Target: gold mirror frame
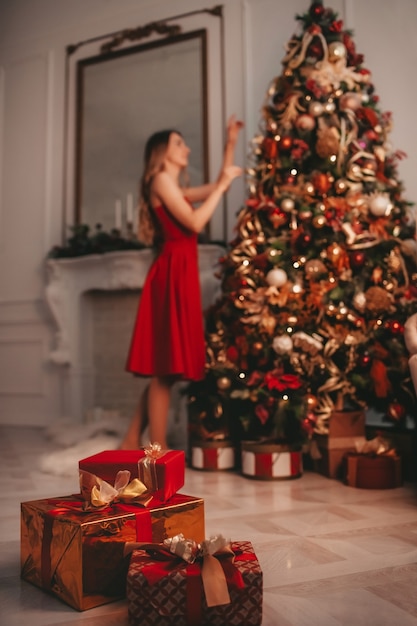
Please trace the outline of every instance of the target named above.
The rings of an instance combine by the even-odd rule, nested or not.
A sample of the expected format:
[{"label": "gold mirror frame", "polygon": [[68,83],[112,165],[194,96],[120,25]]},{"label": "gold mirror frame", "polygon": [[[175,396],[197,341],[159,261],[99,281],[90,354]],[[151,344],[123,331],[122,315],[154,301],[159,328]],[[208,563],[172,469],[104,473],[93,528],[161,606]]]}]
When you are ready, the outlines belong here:
[{"label": "gold mirror frame", "polygon": [[99,223],[105,231],[115,228],[126,234],[135,228],[136,210],[139,178],[142,170],[144,146],[149,134],[163,128],[174,128],[182,132],[191,148],[189,172],[191,184],[200,184],[208,180],[207,96],[207,36],[205,28],[183,34],[176,34],[146,43],[116,50],[108,46],[104,53],[79,60],[76,65],[76,130],[75,153],[75,222],[88,224],[91,228]]}]

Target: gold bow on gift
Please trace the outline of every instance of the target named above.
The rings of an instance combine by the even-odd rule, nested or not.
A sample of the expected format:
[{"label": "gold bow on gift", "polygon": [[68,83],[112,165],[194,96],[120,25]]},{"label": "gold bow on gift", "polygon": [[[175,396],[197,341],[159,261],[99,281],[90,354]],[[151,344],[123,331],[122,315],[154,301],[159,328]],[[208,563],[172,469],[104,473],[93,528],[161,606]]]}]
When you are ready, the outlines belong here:
[{"label": "gold bow on gift", "polygon": [[154,492],[158,490],[162,486],[159,484],[158,475],[156,469],[156,461],[164,455],[167,451],[162,449],[162,445],[157,442],[154,442],[143,448],[146,456],[138,461],[138,474],[139,478],[146,486],[149,491]]},{"label": "gold bow on gift", "polygon": [[150,443],[149,445],[144,447],[143,449],[147,458],[152,459],[157,459],[164,455],[166,451],[162,450],[162,445],[157,442],[153,442],[155,443]]},{"label": "gold bow on gift", "polygon": [[361,442],[356,442],[355,446],[357,454],[366,455],[374,455],[395,456],[397,455],[397,451],[392,445],[389,439],[386,439],[380,435],[377,435],[374,439]]},{"label": "gold bow on gift", "polygon": [[152,495],[144,484],[140,480],[136,478],[130,481],[130,471],[126,470],[122,470],[117,473],[114,486],[95,475],[89,472],[81,470],[79,474],[81,495],[85,501],[83,508],[85,510],[97,510],[118,502],[129,503],[136,503],[145,506],[151,501]]},{"label": "gold bow on gift", "polygon": [[226,579],[224,571],[219,561],[214,555],[218,556],[221,554],[233,559],[234,555],[229,542],[221,535],[215,536],[205,540],[201,544],[185,539],[184,535],[180,534],[171,538],[165,539],[164,544],[172,553],[182,558],[187,562],[192,563],[198,559],[202,559],[201,575],[203,584],[206,602],[208,607],[229,604],[231,602]]},{"label": "gold bow on gift", "polygon": [[164,554],[168,557],[168,552],[189,564],[201,561],[201,577],[207,606],[209,607],[227,604],[231,603],[225,572],[217,557],[221,557],[233,563],[235,555],[231,548],[231,542],[227,540],[221,535],[215,536],[205,540],[200,544],[191,539],[186,539],[181,533],[171,538],[165,539],[163,543],[126,543],[125,548],[125,556],[137,549]]}]

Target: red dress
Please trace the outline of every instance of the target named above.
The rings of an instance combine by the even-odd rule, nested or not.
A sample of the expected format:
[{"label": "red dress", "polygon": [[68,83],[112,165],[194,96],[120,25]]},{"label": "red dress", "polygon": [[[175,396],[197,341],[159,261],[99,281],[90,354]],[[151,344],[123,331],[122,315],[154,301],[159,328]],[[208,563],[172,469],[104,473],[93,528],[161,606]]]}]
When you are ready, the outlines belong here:
[{"label": "red dress", "polygon": [[165,207],[161,205],[154,210],[161,225],[163,241],[160,251],[150,268],[142,291],[126,366],[127,371],[144,376],[158,376],[175,375],[181,380],[199,380],[204,377],[205,357],[205,346],[198,262],[197,236],[178,223]]}]

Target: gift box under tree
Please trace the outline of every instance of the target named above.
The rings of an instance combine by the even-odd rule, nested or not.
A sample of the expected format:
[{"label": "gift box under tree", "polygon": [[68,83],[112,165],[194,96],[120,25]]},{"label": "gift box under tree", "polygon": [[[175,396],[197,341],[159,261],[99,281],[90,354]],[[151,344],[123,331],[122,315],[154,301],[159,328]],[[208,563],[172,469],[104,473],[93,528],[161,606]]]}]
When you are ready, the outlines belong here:
[{"label": "gift box under tree", "polygon": [[204,563],[198,559],[194,562],[188,563],[174,555],[138,550],[132,553],[127,579],[127,595],[130,626],[259,626],[262,620],[263,575],[251,543],[247,541],[238,541],[230,544],[229,555],[220,554],[210,558],[218,559],[225,576],[230,602],[216,605],[203,580]]},{"label": "gift box under tree", "polygon": [[79,469],[91,473],[112,484],[114,483],[118,471],[129,470],[133,478],[139,478],[152,492],[154,498],[162,502],[166,502],[185,485],[185,453],[181,450],[162,450],[159,444],[152,444],[142,449],[136,450],[106,450],[79,461]]},{"label": "gift box under tree", "polygon": [[126,543],[144,541],[160,542],[167,538],[184,531],[197,542],[204,538],[204,501],[200,498],[178,494],[172,497],[169,504],[152,505],[148,507],[119,502],[98,511],[82,511],[86,501],[79,496],[69,496],[25,502],[21,504],[21,578],[56,596],[74,608],[83,610],[114,601],[124,596],[127,570],[130,561],[124,557]]},{"label": "gift box under tree", "polygon": [[343,459],[348,452],[355,452],[357,445],[365,441],[365,412],[361,409],[353,411],[333,411],[329,420],[328,434],[315,434],[313,440],[312,446],[314,446],[314,466],[316,471],[331,478],[343,479]]}]

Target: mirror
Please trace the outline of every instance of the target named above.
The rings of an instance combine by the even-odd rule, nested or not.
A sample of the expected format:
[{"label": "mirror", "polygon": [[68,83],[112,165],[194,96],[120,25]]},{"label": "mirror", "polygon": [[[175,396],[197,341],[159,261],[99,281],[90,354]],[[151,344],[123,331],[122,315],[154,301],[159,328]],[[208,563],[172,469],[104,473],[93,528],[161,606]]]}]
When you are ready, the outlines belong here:
[{"label": "mirror", "polygon": [[93,230],[98,223],[107,231],[117,227],[123,234],[127,233],[127,222],[132,222],[136,233],[138,186],[143,167],[143,153],[147,138],[155,131],[167,128],[179,129],[191,149],[189,169],[190,185],[205,183],[208,177],[206,30],[202,29],[78,60],[76,67],[76,76],[75,205],[75,222],[89,225]]}]

